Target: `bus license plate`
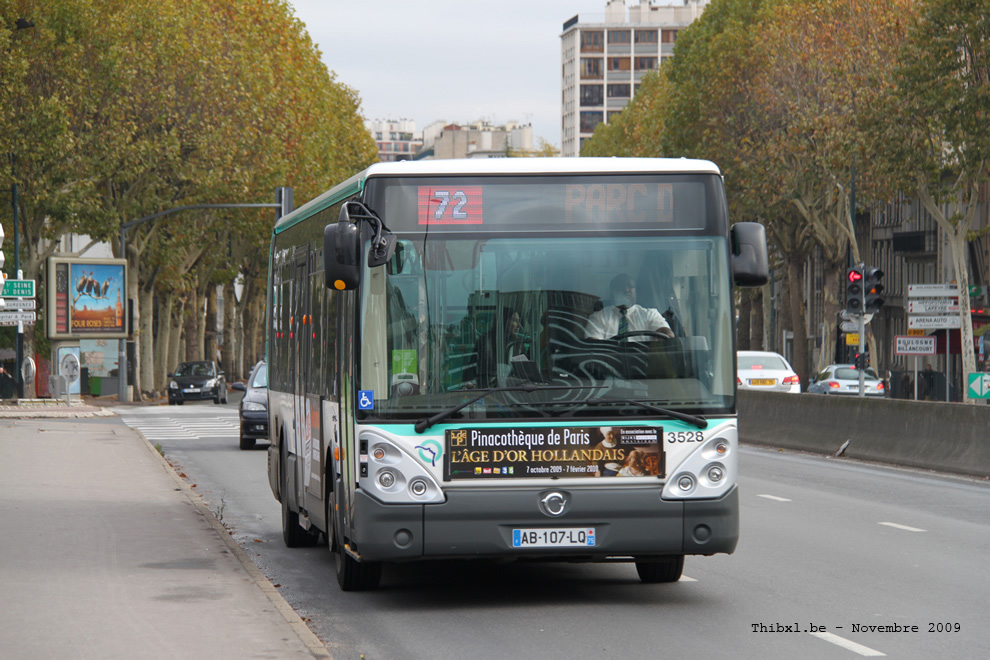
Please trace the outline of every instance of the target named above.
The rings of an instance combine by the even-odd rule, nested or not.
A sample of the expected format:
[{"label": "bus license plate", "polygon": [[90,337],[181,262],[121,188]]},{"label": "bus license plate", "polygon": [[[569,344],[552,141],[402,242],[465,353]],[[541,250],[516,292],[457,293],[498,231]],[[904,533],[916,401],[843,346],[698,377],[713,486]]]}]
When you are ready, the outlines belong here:
[{"label": "bus license plate", "polygon": [[750,384],[753,386],[773,386],[777,383],[775,379],[750,379]]},{"label": "bus license plate", "polygon": [[596,545],[595,528],[540,528],[536,529],[513,529],[513,547],[517,548],[542,547],[587,547]]}]

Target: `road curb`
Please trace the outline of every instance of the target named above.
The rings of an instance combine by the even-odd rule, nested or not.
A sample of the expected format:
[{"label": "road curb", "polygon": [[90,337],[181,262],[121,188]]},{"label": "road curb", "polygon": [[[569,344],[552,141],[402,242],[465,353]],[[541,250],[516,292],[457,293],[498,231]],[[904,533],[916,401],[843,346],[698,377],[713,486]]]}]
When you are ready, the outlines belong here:
[{"label": "road curb", "polygon": [[264,593],[303,643],[315,658],[333,660],[333,656],[326,647],[311,630],[265,575],[254,563],[206,504],[200,495],[194,491],[167,460],[138,429],[132,429],[140,436],[149,452],[154,455],[166,472],[178,486],[195,508],[210,524],[255,583]]}]

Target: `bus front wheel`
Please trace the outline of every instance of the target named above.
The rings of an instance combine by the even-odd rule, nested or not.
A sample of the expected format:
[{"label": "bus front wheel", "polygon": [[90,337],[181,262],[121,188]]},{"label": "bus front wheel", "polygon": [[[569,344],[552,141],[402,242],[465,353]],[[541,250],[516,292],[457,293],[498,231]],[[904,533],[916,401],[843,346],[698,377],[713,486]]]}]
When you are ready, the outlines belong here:
[{"label": "bus front wheel", "polygon": [[635,561],[636,569],[641,581],[648,584],[677,582],[683,573],[684,555],[675,555],[656,559],[640,560]]},{"label": "bus front wheel", "polygon": [[345,542],[338,531],[335,498],[331,495],[328,503],[327,526],[330,531],[327,535],[329,549],[334,558],[336,576],[340,587],[342,591],[357,591],[376,589],[380,581],[382,569],[381,562],[359,562],[348,554],[344,546]]}]

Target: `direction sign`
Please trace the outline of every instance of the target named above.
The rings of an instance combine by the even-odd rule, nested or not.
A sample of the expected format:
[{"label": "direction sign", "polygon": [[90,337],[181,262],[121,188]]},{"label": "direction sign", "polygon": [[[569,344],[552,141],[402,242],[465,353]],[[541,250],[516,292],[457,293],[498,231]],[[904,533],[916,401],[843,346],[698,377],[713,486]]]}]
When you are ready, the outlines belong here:
[{"label": "direction sign", "polygon": [[922,337],[916,336],[905,336],[895,336],[895,354],[900,355],[936,355],[936,338],[927,336]]},{"label": "direction sign", "polygon": [[8,299],[2,299],[4,304],[0,306],[0,308],[8,310],[32,310],[36,309],[36,300],[32,298],[12,298]]},{"label": "direction sign", "polygon": [[957,329],[961,328],[961,318],[957,315],[950,315],[946,316],[908,316],[908,327],[914,329]]},{"label": "direction sign", "polygon": [[958,300],[947,298],[924,298],[926,299],[908,300],[908,313],[913,314],[926,314],[930,315],[934,314],[941,315],[959,312],[959,307]]},{"label": "direction sign", "polygon": [[15,325],[19,322],[30,324],[36,323],[36,312],[32,311],[5,311],[0,313],[0,325]]},{"label": "direction sign", "polygon": [[25,280],[8,279],[4,283],[2,292],[0,296],[4,297],[35,298],[35,280]]},{"label": "direction sign", "polygon": [[969,392],[970,398],[975,398],[986,399],[990,398],[990,374],[984,373],[967,373],[968,380]]},{"label": "direction sign", "polygon": [[858,333],[859,327],[859,323],[855,321],[844,321],[840,323],[840,328],[843,332],[850,333]]},{"label": "direction sign", "polygon": [[959,288],[954,284],[945,283],[947,284],[908,284],[908,297],[926,297],[930,298],[939,297],[949,297],[958,298],[959,294]]}]

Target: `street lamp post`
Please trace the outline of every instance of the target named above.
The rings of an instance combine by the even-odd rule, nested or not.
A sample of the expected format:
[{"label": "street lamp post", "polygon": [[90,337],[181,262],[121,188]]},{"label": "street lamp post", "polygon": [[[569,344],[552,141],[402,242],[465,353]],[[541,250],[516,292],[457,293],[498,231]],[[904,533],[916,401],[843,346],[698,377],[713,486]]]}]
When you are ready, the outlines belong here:
[{"label": "street lamp post", "polygon": [[[16,154],[10,154],[12,179],[11,191],[14,237],[14,274],[16,279],[22,279],[22,273],[20,269],[20,249],[18,209],[18,192],[16,180]],[[17,327],[15,374],[15,380],[17,388],[17,398],[24,398],[24,379],[22,374],[23,352],[23,340],[24,324],[19,321]],[[15,31],[34,27],[34,23],[28,19],[18,18],[15,23]]]},{"label": "street lamp post", "polygon": [[[291,212],[293,205],[292,189],[288,187],[281,187],[276,190],[276,203],[270,203],[197,204],[174,208],[124,223],[120,226],[119,247],[121,258],[127,259],[126,244],[126,238],[128,229],[147,222],[186,210],[240,208],[276,208],[276,220],[287,213]],[[126,339],[120,339],[118,346],[118,400],[122,402],[127,400],[127,368]],[[124,289],[126,293],[126,280]]]}]

